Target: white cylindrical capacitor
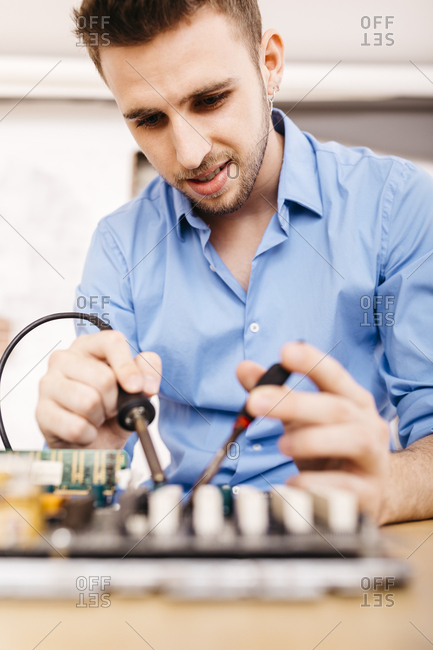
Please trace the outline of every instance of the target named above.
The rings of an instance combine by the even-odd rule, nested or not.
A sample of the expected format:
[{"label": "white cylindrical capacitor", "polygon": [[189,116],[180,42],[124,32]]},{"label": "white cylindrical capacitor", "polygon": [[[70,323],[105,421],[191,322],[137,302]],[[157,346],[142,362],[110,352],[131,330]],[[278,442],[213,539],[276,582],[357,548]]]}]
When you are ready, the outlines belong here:
[{"label": "white cylindrical capacitor", "polygon": [[126,518],[125,525],[127,532],[134,537],[138,538],[142,538],[147,534],[148,530],[148,519],[144,514],[140,514],[136,513],[130,515]]},{"label": "white cylindrical capacitor", "polygon": [[267,531],[269,523],[267,495],[257,489],[247,486],[240,486],[235,502],[235,509],[237,518],[237,522],[241,533],[247,536],[258,536],[265,535]]},{"label": "white cylindrical capacitor", "polygon": [[329,487],[322,487],[318,488],[311,488],[309,491],[313,498],[314,510],[315,518],[326,526],[334,533],[355,533],[358,521],[358,502],[355,493],[345,490]]},{"label": "white cylindrical capacitor", "polygon": [[202,485],[196,489],[193,500],[192,523],[196,535],[204,537],[208,537],[220,534],[223,530],[224,526],[223,503],[223,497],[221,491],[217,486],[211,485]]},{"label": "white cylindrical capacitor", "polygon": [[285,528],[288,532],[298,534],[309,533],[314,526],[313,501],[311,494],[304,490],[297,488],[284,485],[279,485],[274,487],[271,493],[271,506],[272,512],[276,520],[283,524]]},{"label": "white cylindrical capacitor", "polygon": [[149,522],[149,531],[154,535],[173,535],[177,533],[179,529],[183,507],[182,496],[183,498],[183,490],[181,485],[167,485],[156,489],[149,494],[149,510],[148,514]]}]

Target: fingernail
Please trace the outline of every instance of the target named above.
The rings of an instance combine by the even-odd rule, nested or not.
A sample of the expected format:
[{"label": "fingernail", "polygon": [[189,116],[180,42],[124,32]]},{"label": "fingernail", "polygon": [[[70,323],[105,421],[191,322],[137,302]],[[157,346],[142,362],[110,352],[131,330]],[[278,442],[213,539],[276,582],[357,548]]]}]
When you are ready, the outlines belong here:
[{"label": "fingernail", "polygon": [[159,383],[157,379],[153,376],[151,375],[146,375],[143,379],[143,388],[146,393],[150,394],[154,394],[158,392],[159,387]]},{"label": "fingernail", "polygon": [[135,375],[130,375],[125,382],[125,386],[128,391],[131,392],[138,392],[142,390],[143,388],[143,382],[141,376],[137,374],[133,374]]}]

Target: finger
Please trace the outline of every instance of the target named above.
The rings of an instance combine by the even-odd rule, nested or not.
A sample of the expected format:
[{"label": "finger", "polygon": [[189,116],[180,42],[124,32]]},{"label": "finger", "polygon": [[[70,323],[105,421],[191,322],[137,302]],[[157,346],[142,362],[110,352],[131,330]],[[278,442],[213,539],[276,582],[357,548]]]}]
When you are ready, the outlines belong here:
[{"label": "finger", "polygon": [[247,391],[251,391],[265,372],[265,368],[254,362],[250,361],[243,361],[237,366],[236,373],[238,379],[243,386]]},{"label": "finger", "polygon": [[361,407],[372,406],[373,398],[369,392],[357,383],[338,361],[309,344],[299,342],[286,344],[282,349],[282,363],[286,369],[304,374],[314,382],[320,390],[339,395],[356,402]]},{"label": "finger", "polygon": [[51,400],[41,399],[37,407],[36,416],[40,428],[46,439],[49,446],[59,447],[59,441],[61,441],[63,446],[86,446],[92,444],[97,438],[97,429],[84,418],[78,415],[66,410]]},{"label": "finger", "polygon": [[296,391],[286,386],[262,386],[252,390],[247,402],[247,411],[255,417],[260,416],[278,418],[285,423],[297,422],[307,424],[326,424],[346,422],[359,418],[359,409],[351,402],[343,397],[322,393],[302,391]]},{"label": "finger", "polygon": [[367,433],[364,428],[359,425],[344,425],[337,425],[316,427],[300,427],[295,431],[281,436],[278,443],[279,449],[285,454],[292,457],[296,461],[300,460],[333,458],[350,460],[363,471],[369,474],[374,474],[381,465],[382,451],[378,446],[379,442]]},{"label": "finger", "polygon": [[106,362],[112,368],[117,380],[127,392],[138,392],[143,390],[143,379],[133,359],[128,342],[122,333],[112,330],[84,336],[78,338],[70,348],[81,354],[88,354]]},{"label": "finger", "polygon": [[161,359],[158,354],[151,352],[142,352],[136,356],[134,361],[142,376],[143,380],[143,391],[149,396],[151,396],[158,393],[162,376],[162,364]]},{"label": "finger", "polygon": [[90,385],[84,384],[80,381],[71,380],[58,371],[54,370],[40,381],[43,386],[43,393],[50,396],[50,399],[62,408],[75,413],[80,416],[86,419],[89,423],[98,428],[108,419],[100,394],[97,389]]},{"label": "finger", "polygon": [[[113,417],[117,411],[117,399],[118,393],[116,376],[111,368],[105,363],[91,356],[84,356],[71,350],[66,350],[53,355],[50,360],[50,371],[41,382],[41,390],[45,395],[53,398],[57,403],[66,405],[62,398],[66,396],[66,390],[60,393],[58,382],[60,383],[62,378],[66,378],[82,384],[98,391],[100,404],[105,414],[105,419]],[[84,401],[87,401],[84,395]]]}]

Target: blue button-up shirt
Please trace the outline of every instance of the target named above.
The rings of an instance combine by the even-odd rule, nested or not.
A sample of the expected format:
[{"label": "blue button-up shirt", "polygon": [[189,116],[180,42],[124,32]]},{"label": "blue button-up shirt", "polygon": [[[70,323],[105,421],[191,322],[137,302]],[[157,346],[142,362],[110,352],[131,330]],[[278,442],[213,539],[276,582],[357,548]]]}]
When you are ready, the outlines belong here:
[{"label": "blue button-up shirt", "polygon": [[[248,292],[234,278],[209,241],[210,229],[193,211],[189,200],[158,177],[136,198],[101,221],[93,238],[78,293],[81,305],[89,305],[125,335],[134,354],[151,349],[162,357],[159,430],[172,456],[167,473],[171,481],[192,486],[230,432],[235,415],[247,397],[235,376],[235,368],[242,359],[251,359],[267,367],[277,361],[284,342],[303,339],[339,360],[360,384],[373,393],[380,414],[388,420],[398,413],[400,421],[399,437],[403,447],[433,431],[433,179],[410,162],[391,156],[377,156],[367,148],[348,148],[333,142],[323,144],[307,133],[303,133],[278,111],[273,111],[274,125],[285,137],[284,157],[278,187],[278,205],[253,259]],[[267,417],[254,422],[231,450],[214,482],[221,483],[249,483],[265,490],[270,483],[280,483],[297,470],[292,460],[278,452],[277,441],[282,432],[282,422]],[[299,390],[317,390],[309,380],[293,374],[287,384]]]}]

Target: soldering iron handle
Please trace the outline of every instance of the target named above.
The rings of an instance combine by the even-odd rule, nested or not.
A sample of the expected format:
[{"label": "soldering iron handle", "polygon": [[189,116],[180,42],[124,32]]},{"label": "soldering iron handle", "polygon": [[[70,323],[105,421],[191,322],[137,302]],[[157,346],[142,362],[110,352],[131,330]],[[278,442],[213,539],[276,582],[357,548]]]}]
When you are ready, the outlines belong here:
[{"label": "soldering iron handle", "polygon": [[131,416],[131,411],[136,408],[140,409],[142,417],[145,419],[147,424],[151,423],[155,417],[155,408],[143,392],[135,393],[127,393],[118,383],[118,403],[117,401],[118,414],[117,418],[120,425],[127,430],[134,431],[135,429],[135,424],[134,420]]},{"label": "soldering iron handle", "polygon": [[291,374],[290,371],[286,370],[280,363],[276,363],[271,366],[262,376],[257,382],[256,386],[269,385],[283,385]]},{"label": "soldering iron handle", "polygon": [[[255,387],[266,385],[278,385],[282,386],[289,377],[291,372],[287,370],[280,364],[276,363],[271,366],[262,376],[255,385]],[[239,433],[239,426],[243,423],[244,425],[242,429],[246,428],[254,418],[248,411],[245,403],[238,415],[235,426]],[[250,422],[243,421],[242,417],[246,418]]]}]

